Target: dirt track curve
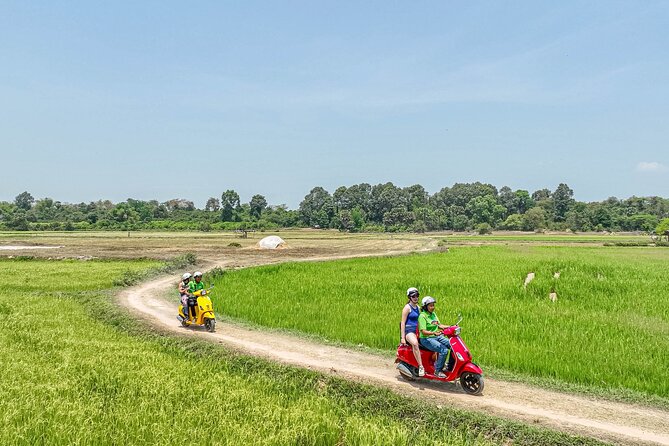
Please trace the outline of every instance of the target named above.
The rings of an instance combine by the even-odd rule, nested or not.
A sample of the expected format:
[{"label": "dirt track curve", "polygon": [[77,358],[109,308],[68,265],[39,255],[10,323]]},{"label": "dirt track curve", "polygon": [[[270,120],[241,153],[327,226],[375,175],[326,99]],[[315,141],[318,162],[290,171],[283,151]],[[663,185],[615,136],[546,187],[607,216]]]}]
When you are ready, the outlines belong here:
[{"label": "dirt track curve", "polygon": [[[483,396],[474,397],[464,394],[459,386],[452,384],[437,384],[429,382],[406,382],[400,378],[392,359],[368,353],[320,344],[294,336],[279,333],[268,337],[266,332],[219,321],[215,334],[203,330],[182,328],[175,317],[177,302],[172,291],[176,285],[175,276],[164,276],[135,287],[126,289],[119,296],[119,301],[149,323],[181,335],[196,336],[225,345],[229,348],[288,364],[309,368],[339,376],[387,387],[399,393],[439,404],[479,411],[510,419],[621,444],[650,444],[669,445],[669,411],[556,392],[526,385],[495,380],[487,378]],[[248,257],[242,264],[237,260],[219,260],[211,262],[208,267],[252,266],[277,262],[266,256]],[[309,261],[324,260],[336,258],[332,256],[313,256],[300,260]]]}]

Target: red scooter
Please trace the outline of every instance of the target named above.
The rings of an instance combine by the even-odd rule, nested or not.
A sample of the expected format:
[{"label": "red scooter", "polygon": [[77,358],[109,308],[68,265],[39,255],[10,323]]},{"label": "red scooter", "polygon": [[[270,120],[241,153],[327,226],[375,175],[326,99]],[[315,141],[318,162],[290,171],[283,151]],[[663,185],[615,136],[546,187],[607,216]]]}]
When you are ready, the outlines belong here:
[{"label": "red scooter", "polygon": [[[463,316],[460,316],[456,324],[443,330],[444,336],[448,337],[451,346],[444,371],[446,378],[439,378],[435,375],[434,364],[438,353],[420,347],[421,358],[425,371],[424,379],[446,382],[452,382],[458,379],[464,391],[473,395],[478,395],[483,391],[484,381],[481,368],[471,361],[472,355],[460,337],[461,328],[459,326]],[[399,344],[397,351],[396,363],[398,371],[406,379],[412,381],[418,379],[418,365],[411,346]]]}]

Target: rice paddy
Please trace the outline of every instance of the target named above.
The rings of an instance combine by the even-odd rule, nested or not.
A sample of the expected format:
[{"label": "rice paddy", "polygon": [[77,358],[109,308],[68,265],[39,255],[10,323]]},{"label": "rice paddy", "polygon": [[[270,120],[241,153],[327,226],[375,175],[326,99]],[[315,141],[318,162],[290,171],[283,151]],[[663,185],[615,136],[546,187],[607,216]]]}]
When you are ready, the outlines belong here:
[{"label": "rice paddy", "polygon": [[[669,260],[669,250],[661,248],[607,248],[588,246],[511,246],[455,247],[444,253],[397,257],[357,259],[317,263],[293,263],[229,272],[216,279],[217,291],[213,296],[218,313],[264,326],[295,331],[342,343],[366,346],[392,353],[399,340],[399,314],[406,301],[405,290],[410,286],[419,287],[422,296],[431,295],[438,299],[436,311],[442,321],[453,323],[460,312],[463,316],[463,338],[472,351],[476,362],[493,370],[603,389],[617,389],[665,399],[669,394],[669,275],[666,268]],[[523,287],[529,272],[535,272],[535,279]]]},{"label": "rice paddy", "polygon": [[90,261],[0,260],[0,354],[3,372],[0,376],[0,444],[21,445],[199,444],[373,444],[478,445],[519,443],[524,444],[592,444],[596,443],[487,417],[448,409],[438,410],[386,391],[230,353],[218,347],[191,340],[173,339],[148,332],[112,304],[110,293],[105,291],[122,275],[137,275],[160,264],[153,261]]}]

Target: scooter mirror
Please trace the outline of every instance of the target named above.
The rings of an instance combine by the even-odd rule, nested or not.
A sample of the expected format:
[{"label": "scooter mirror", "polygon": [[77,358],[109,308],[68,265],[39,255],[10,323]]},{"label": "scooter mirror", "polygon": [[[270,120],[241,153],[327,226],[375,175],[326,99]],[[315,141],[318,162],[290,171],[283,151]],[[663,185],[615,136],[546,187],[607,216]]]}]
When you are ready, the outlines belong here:
[{"label": "scooter mirror", "polygon": [[458,314],[458,319],[455,325],[459,325],[462,320],[463,319],[462,314]]}]

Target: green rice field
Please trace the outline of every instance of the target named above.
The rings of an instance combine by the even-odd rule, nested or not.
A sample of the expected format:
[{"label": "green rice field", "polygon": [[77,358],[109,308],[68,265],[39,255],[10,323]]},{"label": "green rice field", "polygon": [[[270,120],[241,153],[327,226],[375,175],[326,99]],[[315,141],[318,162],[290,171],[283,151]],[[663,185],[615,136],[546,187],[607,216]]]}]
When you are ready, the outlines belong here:
[{"label": "green rice field", "polygon": [[3,362],[0,377],[0,445],[78,445],[259,444],[282,445],[391,444],[458,445],[519,444],[532,445],[597,443],[488,417],[448,409],[438,410],[387,391],[231,353],[202,341],[171,338],[152,333],[112,304],[109,289],[119,277],[138,274],[161,265],[153,261],[89,261],[0,260],[0,356]]},{"label": "green rice field", "polygon": [[[291,330],[347,344],[366,346],[392,353],[398,344],[400,312],[406,301],[405,290],[410,286],[418,286],[422,296],[431,295],[438,300],[436,311],[443,322],[454,323],[459,312],[464,316],[462,336],[479,364],[502,373],[538,378],[602,389],[611,389],[664,399],[669,395],[669,294],[669,250],[662,248],[608,248],[589,246],[544,246],[510,245],[506,246],[455,247],[444,253],[312,263],[294,263],[240,270],[224,274],[216,280],[218,292],[213,294],[217,311],[230,317],[269,327]],[[529,271],[537,276],[525,289],[523,285]],[[549,300],[549,293],[555,290],[557,302]]]}]

